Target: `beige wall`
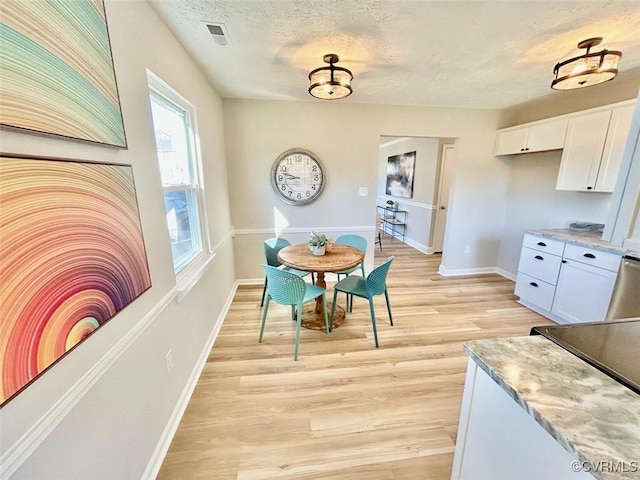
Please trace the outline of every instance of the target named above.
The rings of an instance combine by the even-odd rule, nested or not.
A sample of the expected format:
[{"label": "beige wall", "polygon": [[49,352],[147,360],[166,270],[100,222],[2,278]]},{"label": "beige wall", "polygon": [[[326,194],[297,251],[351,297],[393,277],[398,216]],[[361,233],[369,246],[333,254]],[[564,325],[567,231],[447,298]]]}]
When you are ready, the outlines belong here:
[{"label": "beige wall", "polygon": [[[132,164],[153,287],[105,325],[0,410],[0,436],[2,440],[3,469],[19,466],[13,479],[139,479],[147,465],[216,325],[234,286],[233,244],[230,240],[230,223],[222,126],[222,102],[198,68],[146,2],[106,1],[106,10],[129,149],[120,149],[4,131],[0,132],[3,152]],[[146,68],[150,69],[177,90],[197,107],[212,244],[219,247],[210,269],[180,303],[171,300],[161,312],[155,311],[176,287],[173,269],[149,107]],[[171,347],[176,365],[171,375],[167,375],[164,356]],[[130,345],[125,342],[146,321],[145,328]],[[111,358],[113,363],[101,370],[104,358]],[[41,427],[46,436],[40,445],[38,431]],[[90,377],[94,374],[99,375],[94,385]],[[87,392],[80,385],[93,385]],[[12,451],[16,456],[3,456]]]},{"label": "beige wall", "polygon": [[629,70],[624,70],[614,79],[606,83],[572,91],[561,91],[549,90],[549,95],[521,105],[504,112],[505,116],[500,128],[529,122],[551,117],[619,102],[636,98],[640,81],[640,68]]},{"label": "beige wall", "polygon": [[[263,278],[260,266],[263,262],[262,241],[273,234],[275,210],[286,218],[290,226],[284,235],[292,241],[304,241],[312,229],[324,230],[333,237],[343,232],[361,233],[367,235],[372,251],[376,200],[379,136],[458,137],[456,148],[456,166],[443,263],[450,271],[495,267],[502,228],[510,163],[493,155],[494,136],[499,116],[497,111],[365,105],[316,101],[296,102],[233,100],[225,99],[224,103],[225,123],[232,219],[236,231],[235,239],[237,278],[243,280]],[[294,147],[306,148],[317,154],[327,167],[329,177],[326,189],[320,199],[305,207],[290,206],[280,201],[272,190],[269,175],[272,164],[280,153]],[[368,197],[358,196],[358,187],[368,187]],[[470,254],[463,253],[465,245],[470,245]]]}]

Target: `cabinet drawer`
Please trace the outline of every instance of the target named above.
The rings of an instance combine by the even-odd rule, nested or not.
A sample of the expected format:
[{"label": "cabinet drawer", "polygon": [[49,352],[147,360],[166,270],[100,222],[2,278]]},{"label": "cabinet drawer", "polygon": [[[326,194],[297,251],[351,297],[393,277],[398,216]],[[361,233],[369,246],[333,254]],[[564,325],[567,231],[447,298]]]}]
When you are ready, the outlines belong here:
[{"label": "cabinet drawer", "polygon": [[556,284],[561,264],[562,257],[530,248],[522,247],[518,271],[547,283],[554,285]]},{"label": "cabinet drawer", "polygon": [[540,307],[545,310],[550,311],[553,301],[555,290],[555,286],[520,272],[517,277],[516,282],[515,295],[519,296],[521,299]]},{"label": "cabinet drawer", "polygon": [[570,259],[589,265],[609,270],[613,272],[617,272],[621,262],[621,255],[616,254],[578,245],[567,244],[565,248],[564,255],[565,258]]},{"label": "cabinet drawer", "polygon": [[544,237],[529,234],[525,234],[523,242],[523,247],[526,247],[541,251],[545,251],[554,255],[562,256],[566,242],[551,239]]}]

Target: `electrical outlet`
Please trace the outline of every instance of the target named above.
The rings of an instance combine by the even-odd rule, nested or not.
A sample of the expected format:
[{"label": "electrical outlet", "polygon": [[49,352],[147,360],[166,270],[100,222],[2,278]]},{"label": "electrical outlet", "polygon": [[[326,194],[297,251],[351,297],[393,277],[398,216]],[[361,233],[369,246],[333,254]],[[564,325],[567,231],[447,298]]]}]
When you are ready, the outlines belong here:
[{"label": "electrical outlet", "polygon": [[175,365],[175,362],[172,349],[169,349],[165,355],[165,363],[168,376],[169,375],[170,375]]},{"label": "electrical outlet", "polygon": [[360,187],[359,190],[359,196],[368,196],[368,188],[366,187]]},{"label": "electrical outlet", "polygon": [[467,254],[471,253],[470,252],[470,245],[466,245],[464,249],[464,253]]}]

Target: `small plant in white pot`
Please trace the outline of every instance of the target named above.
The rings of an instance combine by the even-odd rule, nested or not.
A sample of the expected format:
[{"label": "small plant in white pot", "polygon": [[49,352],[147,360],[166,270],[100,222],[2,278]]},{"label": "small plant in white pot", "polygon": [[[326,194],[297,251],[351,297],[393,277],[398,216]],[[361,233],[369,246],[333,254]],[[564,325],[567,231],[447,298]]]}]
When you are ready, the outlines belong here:
[{"label": "small plant in white pot", "polygon": [[311,236],[308,242],[308,244],[313,255],[319,256],[325,254],[326,246],[331,242],[325,235],[316,232],[312,232]]}]

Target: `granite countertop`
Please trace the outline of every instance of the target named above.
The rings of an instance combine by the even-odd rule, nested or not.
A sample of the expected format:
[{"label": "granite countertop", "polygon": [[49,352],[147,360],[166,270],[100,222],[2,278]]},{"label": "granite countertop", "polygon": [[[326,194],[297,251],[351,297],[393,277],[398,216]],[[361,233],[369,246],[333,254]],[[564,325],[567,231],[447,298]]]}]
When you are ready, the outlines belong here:
[{"label": "granite countertop", "polygon": [[606,462],[614,466],[619,465],[618,471],[605,471],[615,469],[592,469],[591,474],[600,480],[640,479],[640,396],[580,359],[542,336],[529,336],[469,341],[464,344],[465,351],[491,378],[569,452],[578,460],[596,465]]},{"label": "granite countertop", "polygon": [[529,230],[525,233],[546,237],[563,241],[569,243],[588,247],[604,251],[622,255],[626,253],[625,249],[621,247],[612,245],[607,241],[601,239],[602,233],[588,230],[584,230],[565,228],[563,229],[547,229]]}]

